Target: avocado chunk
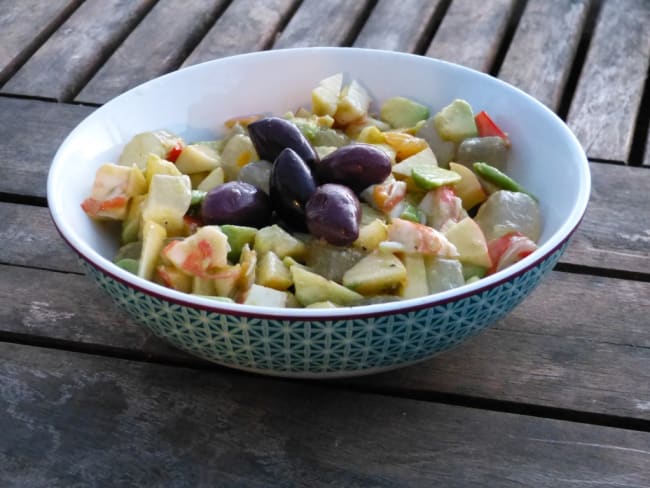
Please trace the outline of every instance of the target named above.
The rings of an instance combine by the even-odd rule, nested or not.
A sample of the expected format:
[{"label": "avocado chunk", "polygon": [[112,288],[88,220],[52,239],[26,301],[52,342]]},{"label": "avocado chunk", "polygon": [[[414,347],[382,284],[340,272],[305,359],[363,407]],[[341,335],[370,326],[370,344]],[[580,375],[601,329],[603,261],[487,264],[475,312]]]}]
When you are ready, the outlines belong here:
[{"label": "avocado chunk", "polygon": [[419,121],[426,120],[429,116],[429,109],[425,106],[405,97],[397,96],[386,100],[382,106],[380,112],[381,119],[389,124],[394,128],[401,128],[414,127]]},{"label": "avocado chunk", "polygon": [[223,233],[227,236],[230,247],[230,251],[228,254],[228,260],[231,262],[238,262],[242,248],[246,244],[253,245],[257,233],[257,229],[252,227],[225,224],[220,227]]},{"label": "avocado chunk", "polygon": [[460,99],[455,99],[452,103],[445,107],[434,116],[434,124],[441,138],[448,141],[458,142],[471,137],[477,137],[478,133],[472,109],[467,101]]}]

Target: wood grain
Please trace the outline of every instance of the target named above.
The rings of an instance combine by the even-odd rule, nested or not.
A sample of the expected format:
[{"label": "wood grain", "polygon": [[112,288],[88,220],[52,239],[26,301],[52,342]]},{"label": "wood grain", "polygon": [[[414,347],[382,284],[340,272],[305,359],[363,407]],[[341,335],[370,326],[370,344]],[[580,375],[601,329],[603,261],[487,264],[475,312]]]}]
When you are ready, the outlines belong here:
[{"label": "wood grain", "polygon": [[78,102],[104,103],[119,94],[137,85],[177,68],[212,24],[226,0],[189,0],[181,2],[173,0],[160,0],[137,26],[76,97]]},{"label": "wood grain", "polygon": [[597,163],[591,163],[592,183],[590,200],[586,214],[563,257],[562,262],[607,269],[650,274],[650,192],[650,169]]},{"label": "wood grain", "polygon": [[519,24],[498,75],[502,79],[516,86],[533,96],[553,110],[558,110],[565,84],[568,79],[587,16],[589,0],[528,0]]},{"label": "wood grain", "polygon": [[627,162],[634,132],[636,117],[644,86],[650,58],[650,35],[647,26],[650,21],[650,9],[646,0],[624,0],[620,1],[604,1],[596,25],[568,116],[568,122],[590,157]]},{"label": "wood grain", "polygon": [[424,36],[426,36],[433,21],[434,12],[439,8],[442,0],[404,0],[397,2],[390,0],[379,0],[355,41],[353,46],[357,47],[412,52],[417,50]]},{"label": "wood grain", "polygon": [[228,7],[210,30],[183,63],[183,67],[218,58],[248,52],[259,51],[267,48],[274,40],[279,30],[297,5],[297,0],[270,0],[263,2],[255,0],[234,0]]},{"label": "wood grain", "polygon": [[81,272],[77,262],[77,256],[57,234],[47,208],[0,202],[0,243],[0,263],[17,265],[69,272]]},{"label": "wood grain", "polygon": [[[370,385],[381,391],[393,389],[450,393],[485,398],[650,420],[650,390],[639,390],[638,385],[650,384],[650,331],[647,327],[647,312],[650,308],[650,283],[553,272],[538,289],[507,317],[479,336],[442,355],[408,369],[357,381],[356,386]],[[122,313],[83,276],[0,265],[0,271],[6,278],[0,282],[0,337],[17,334],[83,343],[85,349],[96,347],[154,356],[161,361],[183,361],[195,364],[206,364],[198,360],[193,360],[154,337]]]},{"label": "wood grain", "polygon": [[362,16],[371,3],[370,0],[359,0],[351,2],[344,0],[304,0],[274,44],[273,48],[307,47],[312,46],[333,46],[346,45],[351,42],[362,20]]},{"label": "wood grain", "polygon": [[487,73],[493,65],[515,5],[516,0],[487,0],[481,1],[481,8],[477,8],[477,2],[473,0],[454,0],[450,5],[426,52],[427,56],[441,59],[463,65]]},{"label": "wood grain", "polygon": [[47,175],[51,161],[58,147],[68,133],[84,118],[94,110],[88,107],[0,97],[0,132],[2,139],[0,146],[0,192],[26,196],[45,197]]},{"label": "wood grain", "polygon": [[110,349],[124,349],[149,354],[166,355],[170,358],[183,358],[185,355],[158,340],[143,327],[138,326],[123,312],[116,307],[108,296],[103,294],[89,279],[82,275],[0,265],[0,273],[7,277],[0,280],[0,327],[4,332],[42,337],[64,341],[84,343],[86,346],[95,345]]},{"label": "wood grain", "polygon": [[2,439],[0,443],[1,479],[3,486],[39,485],[47,474],[47,487],[115,485],[184,487],[189,486],[441,486],[558,487],[571,480],[571,484],[641,486],[650,483],[648,438],[646,433],[349,392],[246,375],[197,371],[0,343],[0,355],[7,360],[0,364],[0,398]]},{"label": "wood grain", "polygon": [[76,94],[86,81],[118,45],[153,4],[155,0],[87,0],[67,20],[15,74],[2,89],[2,93],[6,93],[42,97],[62,101],[68,101]]},{"label": "wood grain", "polygon": [[647,312],[650,308],[650,284],[556,272],[516,309],[489,331],[436,358],[408,368],[367,378],[352,384],[408,391],[433,391],[536,405],[650,420],[650,390],[639,386],[650,384],[650,334],[647,327]]},{"label": "wood grain", "polygon": [[0,45],[0,84],[4,82],[14,71],[19,65],[23,63],[72,11],[80,4],[81,0],[64,0],[44,2],[40,0],[0,0],[0,31],[2,35],[2,41]]}]

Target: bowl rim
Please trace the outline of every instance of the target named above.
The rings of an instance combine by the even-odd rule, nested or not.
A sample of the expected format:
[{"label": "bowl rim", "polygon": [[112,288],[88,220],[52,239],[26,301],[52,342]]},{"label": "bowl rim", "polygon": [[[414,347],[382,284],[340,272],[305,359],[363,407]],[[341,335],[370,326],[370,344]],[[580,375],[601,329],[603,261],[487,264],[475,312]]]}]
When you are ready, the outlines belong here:
[{"label": "bowl rim", "polygon": [[[264,319],[299,320],[347,320],[413,312],[442,305],[485,292],[514,279],[535,267],[559,250],[568,240],[579,225],[586,211],[591,189],[591,177],[588,159],[577,138],[565,123],[554,112],[530,95],[508,83],[485,73],[447,61],[403,52],[351,47],[304,47],[254,52],[219,58],[165,74],[130,89],[102,105],[82,120],[65,138],[55,153],[48,172],[47,187],[48,210],[55,227],[63,239],[76,253],[79,257],[104,274],[120,283],[147,295],[182,306],[213,313]],[[58,162],[65,147],[87,123],[101,116],[112,101],[125,96],[135,90],[141,90],[151,83],[159,83],[165,78],[179,76],[188,71],[205,69],[206,65],[227,63],[235,59],[323,53],[344,52],[354,52],[361,55],[414,58],[421,62],[444,65],[446,69],[457,70],[482,78],[489,79],[507,91],[514,91],[531,103],[546,117],[559,125],[571,149],[571,159],[575,159],[580,183],[576,203],[565,220],[554,233],[529,256],[503,270],[470,284],[466,284],[453,289],[421,297],[378,304],[322,309],[265,307],[223,302],[174,290],[139,277],[119,267],[86,244],[77,236],[58,210],[53,192],[58,176]]]}]

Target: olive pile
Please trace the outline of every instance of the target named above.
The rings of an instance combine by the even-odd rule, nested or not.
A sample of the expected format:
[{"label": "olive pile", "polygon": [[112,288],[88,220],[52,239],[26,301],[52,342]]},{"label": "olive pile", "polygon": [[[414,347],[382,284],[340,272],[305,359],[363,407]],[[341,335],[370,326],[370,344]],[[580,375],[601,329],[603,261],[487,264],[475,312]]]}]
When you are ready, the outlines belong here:
[{"label": "olive pile", "polygon": [[391,173],[391,161],[383,151],[369,144],[357,143],[341,147],[320,160],[313,148],[299,129],[288,120],[277,117],[267,117],[248,125],[249,136],[262,161],[248,164],[242,168],[238,181],[232,181],[216,187],[207,194],[201,207],[202,217],[206,224],[229,224],[262,227],[271,223],[272,211],[288,226],[299,231],[309,230],[313,235],[335,245],[349,245],[358,238],[361,213],[358,194],[369,186],[383,182]]}]

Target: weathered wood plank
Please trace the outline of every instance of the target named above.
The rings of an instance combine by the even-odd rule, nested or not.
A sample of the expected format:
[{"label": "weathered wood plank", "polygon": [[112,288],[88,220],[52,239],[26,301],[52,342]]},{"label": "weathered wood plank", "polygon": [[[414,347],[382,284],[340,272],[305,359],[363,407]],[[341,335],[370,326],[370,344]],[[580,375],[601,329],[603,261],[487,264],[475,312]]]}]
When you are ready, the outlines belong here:
[{"label": "weathered wood plank", "polygon": [[76,255],[57,234],[47,208],[0,202],[0,243],[0,263],[49,269],[61,271],[81,272],[77,262]]},{"label": "weathered wood plank", "polygon": [[85,275],[63,273],[0,265],[0,273],[4,276],[0,283],[0,328],[6,332],[16,333],[103,346],[109,348],[128,349],[183,359],[185,355],[148,333],[146,329],[135,324],[127,315],[116,307],[109,297],[100,292]]},{"label": "weathered wood plank", "polygon": [[352,2],[344,0],[330,0],[325,2],[320,0],[304,0],[274,44],[274,48],[306,47],[313,46],[333,46],[344,45],[352,41],[360,22],[364,20],[362,16],[370,4],[370,0],[360,0]]},{"label": "weathered wood plank", "polygon": [[297,0],[272,0],[261,2],[254,0],[235,0],[228,7],[190,55],[183,63],[183,67],[218,58],[248,52],[263,50],[269,46],[286,20],[297,4]]},{"label": "weathered wood plank", "polygon": [[81,0],[64,0],[44,2],[40,0],[0,0],[0,32],[2,32],[2,41],[0,45],[0,83],[4,82],[20,64],[24,62],[27,58],[79,4]]},{"label": "weathered wood plank", "polygon": [[564,87],[570,72],[587,16],[589,0],[528,0],[523,14],[498,75],[502,79],[522,89],[556,111],[561,100]]},{"label": "weathered wood plank", "polygon": [[404,0],[397,2],[390,0],[379,0],[355,41],[353,46],[358,47],[401,51],[410,52],[415,52],[429,28],[435,11],[439,8],[441,0]]},{"label": "weathered wood plank", "polygon": [[116,47],[153,4],[155,0],[87,0],[67,20],[8,81],[2,89],[4,93],[43,97],[58,100],[70,100],[105,59]]},{"label": "weathered wood plank", "polygon": [[650,207],[650,169],[597,163],[591,163],[592,177],[591,197],[586,214],[561,261],[581,265],[640,273],[650,273],[650,215],[648,211]]},{"label": "weathered wood plank", "polygon": [[[411,368],[371,378],[362,378],[357,384],[380,388],[398,388],[459,394],[650,420],[650,390],[639,390],[639,385],[650,384],[650,331],[647,327],[647,312],[650,308],[650,283],[554,272],[537,290],[506,318],[484,333],[453,350]],[[170,347],[147,332],[114,307],[110,301],[83,276],[0,265],[0,273],[7,277],[0,283],[0,332],[46,337],[154,355],[161,360],[188,360],[188,356]],[[624,319],[626,327],[617,326]]]},{"label": "weathered wood plank", "polygon": [[646,0],[631,0],[613,1],[605,0],[602,6],[568,116],[568,122],[590,157],[627,162],[632,141],[635,124],[650,59],[650,34],[646,26],[650,23],[650,6]]},{"label": "weathered wood plank", "polygon": [[648,433],[341,391],[331,388],[248,376],[169,367],[0,343],[0,353],[5,360],[0,365],[0,403],[2,407],[0,453],[3,486],[39,485],[46,473],[48,487],[111,484],[179,487],[217,484],[249,486],[447,486],[554,487],[566,484],[641,486],[650,483]]},{"label": "weathered wood plank", "polygon": [[0,132],[2,136],[0,147],[0,192],[40,197],[46,197],[46,180],[51,161],[59,145],[71,130],[84,118],[92,112],[92,108],[30,100],[25,100],[0,97]]},{"label": "weathered wood plank", "polygon": [[178,67],[201,37],[212,24],[226,0],[191,0],[180,2],[173,0],[160,0],[100,69],[77,96],[75,101],[98,103],[104,103],[119,94],[139,84],[161,75]]},{"label": "weathered wood plank", "polygon": [[411,367],[367,378],[354,384],[414,391],[435,391],[553,407],[650,420],[650,389],[640,386],[650,384],[650,334],[647,329],[650,286],[646,283],[583,276],[566,273],[553,273],[549,280],[493,329],[445,354]]},{"label": "weathered wood plank", "polygon": [[516,0],[483,0],[479,9],[475,0],[455,0],[450,5],[433,39],[426,52],[427,56],[441,59],[459,64],[485,72],[490,70],[494,62],[514,8]]}]

